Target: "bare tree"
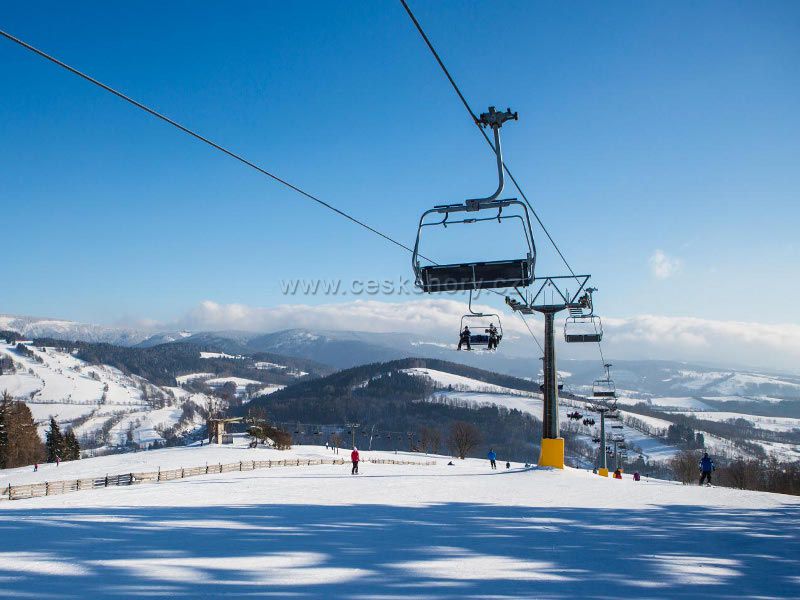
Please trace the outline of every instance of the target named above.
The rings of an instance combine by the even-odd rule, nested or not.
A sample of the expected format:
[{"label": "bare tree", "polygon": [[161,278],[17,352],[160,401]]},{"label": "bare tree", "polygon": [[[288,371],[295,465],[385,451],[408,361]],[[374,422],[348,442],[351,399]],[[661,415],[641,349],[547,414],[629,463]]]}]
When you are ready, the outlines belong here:
[{"label": "bare tree", "polygon": [[758,485],[762,469],[764,465],[757,461],[747,461],[740,458],[730,462],[726,467],[721,470],[719,479],[721,484],[727,487],[732,487],[742,489],[759,489]]},{"label": "bare tree", "polygon": [[343,441],[341,437],[337,433],[333,433],[330,437],[329,441],[331,446],[338,455],[338,449],[342,447]]},{"label": "bare tree", "polygon": [[449,444],[450,449],[461,459],[464,459],[468,453],[480,443],[481,437],[480,432],[476,426],[470,423],[462,421],[457,421],[452,424],[450,429]]},{"label": "bare tree", "polygon": [[688,450],[683,450],[671,458],[669,462],[670,467],[678,480],[685,484],[687,484],[697,480],[699,469],[699,458],[696,451]]},{"label": "bare tree", "polygon": [[423,426],[420,428],[419,439],[420,445],[426,453],[437,453],[441,444],[441,434],[439,430],[432,427]]}]

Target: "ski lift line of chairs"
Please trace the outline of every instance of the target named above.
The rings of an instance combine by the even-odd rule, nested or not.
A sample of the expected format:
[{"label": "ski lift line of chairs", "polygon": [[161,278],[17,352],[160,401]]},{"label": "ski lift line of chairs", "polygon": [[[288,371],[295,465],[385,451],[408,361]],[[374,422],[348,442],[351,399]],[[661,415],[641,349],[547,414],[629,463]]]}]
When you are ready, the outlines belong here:
[{"label": "ski lift line of chairs", "polygon": [[593,288],[588,288],[577,305],[572,305],[568,307],[569,315],[565,321],[564,326],[564,338],[566,343],[586,343],[601,342],[603,335],[602,321],[599,316],[594,314],[593,308],[592,293],[597,290]]}]

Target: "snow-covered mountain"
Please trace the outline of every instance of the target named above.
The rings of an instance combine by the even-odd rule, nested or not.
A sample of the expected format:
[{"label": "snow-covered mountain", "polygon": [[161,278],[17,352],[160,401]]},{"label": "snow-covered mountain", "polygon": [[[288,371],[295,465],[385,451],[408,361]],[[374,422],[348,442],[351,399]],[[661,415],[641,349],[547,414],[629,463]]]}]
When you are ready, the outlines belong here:
[{"label": "snow-covered mountain", "polygon": [[0,315],[0,330],[9,330],[14,331],[28,338],[52,338],[73,341],[102,342],[125,346],[135,345],[148,338],[151,334],[143,330],[131,328],[121,328],[82,323],[67,320],[7,315]]},{"label": "snow-covered mountain", "polygon": [[[528,357],[508,356],[501,350],[495,353],[479,352],[457,352],[453,343],[421,339],[419,335],[400,333],[375,333],[344,331],[314,331],[302,329],[292,329],[261,335],[216,332],[196,334],[184,340],[190,342],[200,341],[230,344],[231,348],[246,352],[265,351],[304,358],[339,368],[348,368],[363,364],[415,357],[440,359],[525,378],[537,378],[541,363]],[[662,397],[704,397],[747,401],[800,400],[800,377],[795,375],[763,372],[758,370],[732,369],[675,361],[614,361],[613,375],[618,386],[644,399]],[[563,360],[558,364],[567,385],[582,388],[590,387],[593,380],[604,375],[600,361]]]},{"label": "snow-covered mountain", "polygon": [[[69,321],[0,315],[0,329],[15,330],[27,337],[50,337],[58,339],[103,342],[124,346],[149,347],[161,344],[186,342],[234,354],[267,352],[311,360],[340,370],[367,363],[414,357],[433,358],[456,362],[479,368],[526,378],[536,378],[540,365],[537,359],[508,353],[502,346],[499,352],[456,352],[454,341],[408,333],[376,333],[353,331],[290,329],[268,333],[235,331],[189,332],[180,330],[159,332],[91,325]],[[630,360],[613,361],[615,382],[633,398],[645,400],[664,397],[743,401],[800,400],[800,376],[782,373],[770,373],[760,369],[731,368],[673,361]],[[603,373],[599,361],[562,360],[558,367],[567,374],[566,385],[586,388]]]}]

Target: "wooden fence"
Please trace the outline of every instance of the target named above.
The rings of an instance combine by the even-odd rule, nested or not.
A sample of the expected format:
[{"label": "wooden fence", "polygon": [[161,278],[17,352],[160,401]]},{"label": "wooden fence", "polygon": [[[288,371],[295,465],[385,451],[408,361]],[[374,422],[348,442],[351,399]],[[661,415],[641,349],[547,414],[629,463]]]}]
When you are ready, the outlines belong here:
[{"label": "wooden fence", "polygon": [[[67,493],[76,491],[117,486],[124,486],[143,483],[157,483],[208,474],[216,474],[240,471],[248,471],[266,468],[311,466],[322,465],[344,465],[350,462],[343,459],[286,459],[282,460],[241,461],[234,463],[226,463],[208,464],[200,467],[180,468],[150,472],[135,472],[90,478],[38,483],[14,486],[9,484],[1,494],[11,500],[26,499]],[[369,459],[365,461],[374,464],[408,465],[429,466],[437,463],[430,460],[423,462],[386,459]]]}]

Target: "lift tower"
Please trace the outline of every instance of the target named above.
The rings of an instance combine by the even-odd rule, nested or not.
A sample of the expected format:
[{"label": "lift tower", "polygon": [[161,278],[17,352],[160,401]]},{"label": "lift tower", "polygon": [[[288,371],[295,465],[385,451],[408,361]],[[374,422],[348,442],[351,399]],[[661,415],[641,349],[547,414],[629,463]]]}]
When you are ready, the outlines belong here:
[{"label": "lift tower", "polygon": [[[564,468],[564,441],[559,435],[558,390],[555,341],[555,314],[570,309],[579,310],[588,307],[593,288],[586,288],[590,275],[569,276],[550,276],[534,280],[540,284],[535,294],[531,296],[518,292],[521,300],[507,297],[505,302],[515,311],[525,314],[542,313],[545,321],[543,373],[543,432],[538,465],[559,468]],[[567,288],[570,282],[575,282],[577,289],[572,295]]]}]

